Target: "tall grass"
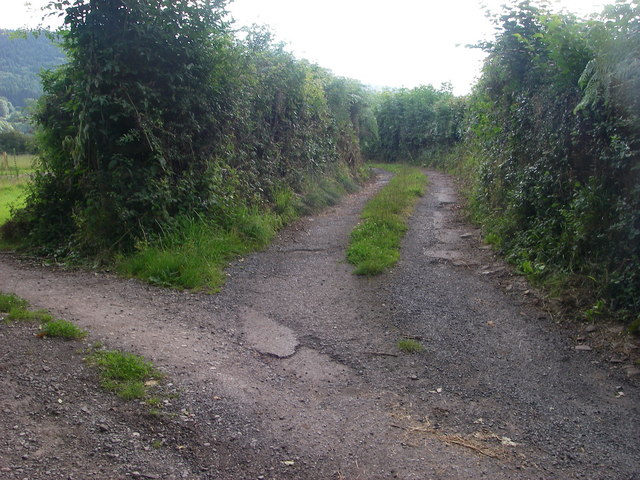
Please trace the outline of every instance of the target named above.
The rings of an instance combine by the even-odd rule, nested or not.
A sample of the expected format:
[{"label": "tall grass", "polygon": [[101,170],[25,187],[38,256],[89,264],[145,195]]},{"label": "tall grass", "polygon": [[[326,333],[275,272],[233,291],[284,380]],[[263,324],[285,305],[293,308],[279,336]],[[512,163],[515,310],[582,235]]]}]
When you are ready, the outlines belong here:
[{"label": "tall grass", "polygon": [[357,184],[346,174],[340,174],[336,179],[324,178],[308,182],[305,195],[298,195],[289,188],[276,188],[272,195],[272,205],[267,208],[237,206],[228,210],[223,217],[215,219],[192,218],[186,217],[179,219],[173,227],[158,237],[140,244],[136,252],[119,260],[117,267],[120,274],[138,278],[155,285],[175,288],[216,292],[225,281],[224,269],[233,258],[265,247],[282,227],[302,215],[312,213],[337,203],[343,195],[358,188]]},{"label": "tall grass", "polygon": [[182,217],[174,227],[154,241],[142,244],[136,253],[120,260],[118,264],[118,270],[121,274],[139,278],[156,285],[186,289],[200,289],[215,291],[224,283],[224,268],[229,261],[236,256],[264,246],[273,238],[281,221],[279,216],[269,212],[261,213],[256,209],[242,207],[233,212],[232,218],[220,223],[199,218]]},{"label": "tall grass", "polygon": [[413,210],[414,205],[418,198],[424,194],[424,189],[427,183],[427,178],[418,168],[401,165],[380,165],[379,167],[395,172],[395,176],[391,180],[379,193],[366,204],[361,215],[363,221],[352,231],[347,254],[347,260],[356,267],[354,273],[361,275],[378,275],[397,263],[400,256],[400,247],[401,241],[407,230],[406,222]]},{"label": "tall grass", "polygon": [[344,195],[355,192],[359,187],[350,177],[342,173],[338,173],[336,178],[332,178],[324,177],[307,183],[305,190],[305,194],[302,198],[300,203],[299,210],[301,214],[307,215],[337,204]]}]

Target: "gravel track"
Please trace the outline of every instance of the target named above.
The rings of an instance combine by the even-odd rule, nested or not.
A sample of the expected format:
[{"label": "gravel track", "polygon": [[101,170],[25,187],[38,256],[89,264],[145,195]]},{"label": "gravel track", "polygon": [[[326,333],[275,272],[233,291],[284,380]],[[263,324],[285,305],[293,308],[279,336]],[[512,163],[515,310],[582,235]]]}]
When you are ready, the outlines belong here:
[{"label": "gravel track", "polygon": [[[111,275],[46,267],[9,255],[0,255],[0,291],[15,293],[90,331],[86,343],[41,340],[31,325],[1,325],[0,394],[0,478],[319,479],[554,479],[558,478],[633,479],[640,477],[640,416],[637,368],[630,360],[634,343],[623,338],[615,348],[600,345],[602,330],[575,335],[548,314],[540,297],[479,243],[479,233],[459,219],[454,181],[444,174],[429,172],[431,186],[412,217],[401,261],[390,273],[371,279],[354,276],[344,258],[348,236],[366,199],[388,180],[388,174],[321,215],[307,218],[284,230],[270,248],[236,261],[228,270],[228,280],[220,295],[207,295],[163,290]],[[84,348],[95,341],[148,357],[168,376],[162,387],[166,404],[163,415],[151,415],[146,406],[124,402],[98,389],[94,372],[81,361]],[[425,351],[411,355],[398,351],[398,339],[417,338]]]}]

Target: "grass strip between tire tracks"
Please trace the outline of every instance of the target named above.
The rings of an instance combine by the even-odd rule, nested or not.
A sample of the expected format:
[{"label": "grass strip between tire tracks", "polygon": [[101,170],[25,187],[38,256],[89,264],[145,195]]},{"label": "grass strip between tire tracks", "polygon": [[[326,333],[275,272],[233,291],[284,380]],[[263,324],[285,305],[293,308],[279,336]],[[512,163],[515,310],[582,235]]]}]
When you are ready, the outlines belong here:
[{"label": "grass strip between tire tracks", "polygon": [[347,260],[356,267],[354,273],[360,275],[376,275],[381,273],[396,264],[399,259],[401,241],[407,230],[407,221],[413,210],[417,199],[423,195],[428,181],[427,177],[418,168],[405,165],[391,165],[385,164],[374,166],[390,171],[395,174],[388,184],[374,197],[366,204],[361,215],[362,222],[357,225],[351,233],[350,242],[347,252]]}]

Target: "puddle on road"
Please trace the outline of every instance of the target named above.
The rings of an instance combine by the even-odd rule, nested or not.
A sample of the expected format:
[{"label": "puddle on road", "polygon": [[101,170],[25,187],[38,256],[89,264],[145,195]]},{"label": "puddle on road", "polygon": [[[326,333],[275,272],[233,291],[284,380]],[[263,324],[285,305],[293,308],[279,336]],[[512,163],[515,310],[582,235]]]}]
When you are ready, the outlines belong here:
[{"label": "puddle on road", "polygon": [[351,369],[346,365],[336,362],[327,355],[318,352],[312,349],[301,347],[296,355],[283,361],[282,365],[283,371],[292,373],[298,377],[302,378],[315,384],[331,384],[336,385],[346,383],[352,374]]},{"label": "puddle on road", "polygon": [[281,358],[289,357],[295,354],[298,343],[297,337],[293,331],[287,327],[251,309],[247,309],[243,312],[244,322],[244,332],[247,343],[261,353],[275,356]]},{"label": "puddle on road", "polygon": [[436,200],[442,204],[452,204],[457,203],[458,199],[457,195],[455,193],[451,192],[436,192],[435,195]]},{"label": "puddle on road", "polygon": [[458,251],[446,250],[424,249],[423,253],[426,257],[448,260],[456,260],[462,258],[462,253]]}]

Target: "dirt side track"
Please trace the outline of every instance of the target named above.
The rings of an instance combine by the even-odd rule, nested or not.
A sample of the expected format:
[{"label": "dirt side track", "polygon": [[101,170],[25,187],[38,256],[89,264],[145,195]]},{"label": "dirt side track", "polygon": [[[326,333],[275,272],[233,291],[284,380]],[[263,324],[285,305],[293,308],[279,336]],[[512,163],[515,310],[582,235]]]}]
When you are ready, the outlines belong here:
[{"label": "dirt side track", "polygon": [[[41,266],[6,254],[0,256],[0,291],[13,292],[89,330],[91,336],[83,343],[39,339],[30,325],[0,325],[0,478],[63,479],[185,478],[190,479],[565,479],[634,479],[640,477],[640,394],[635,367],[603,350],[576,350],[576,342],[524,293],[530,289],[479,245],[477,232],[460,221],[455,214],[457,198],[451,177],[430,171],[431,186],[412,217],[400,264],[390,273],[371,279],[355,277],[343,259],[348,236],[366,199],[387,180],[387,176],[320,216],[308,218],[283,231],[271,248],[235,262],[221,294],[207,295],[168,291],[113,276]],[[123,402],[98,388],[94,372],[81,361],[88,344],[95,342],[147,356],[168,376],[163,385],[166,405],[161,415],[151,415],[147,406]],[[398,339],[417,338],[426,348],[414,356],[397,350]]]}]

